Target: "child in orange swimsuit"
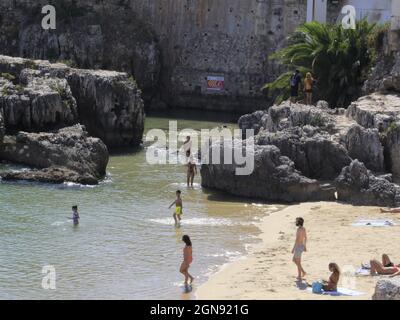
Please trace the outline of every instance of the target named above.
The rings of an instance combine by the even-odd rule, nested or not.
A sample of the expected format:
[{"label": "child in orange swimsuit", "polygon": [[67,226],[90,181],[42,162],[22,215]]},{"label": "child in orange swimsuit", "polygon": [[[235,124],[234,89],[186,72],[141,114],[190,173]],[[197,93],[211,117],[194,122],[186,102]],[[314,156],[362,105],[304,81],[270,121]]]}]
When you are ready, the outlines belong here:
[{"label": "child in orange swimsuit", "polygon": [[185,277],[185,281],[184,283],[187,287],[189,278],[190,278],[190,284],[193,282],[194,278],[192,275],[190,275],[188,271],[191,263],[192,263],[193,259],[192,254],[192,244],[189,236],[187,235],[182,236],[182,240],[186,245],[183,250],[183,261],[180,267],[180,271]]}]

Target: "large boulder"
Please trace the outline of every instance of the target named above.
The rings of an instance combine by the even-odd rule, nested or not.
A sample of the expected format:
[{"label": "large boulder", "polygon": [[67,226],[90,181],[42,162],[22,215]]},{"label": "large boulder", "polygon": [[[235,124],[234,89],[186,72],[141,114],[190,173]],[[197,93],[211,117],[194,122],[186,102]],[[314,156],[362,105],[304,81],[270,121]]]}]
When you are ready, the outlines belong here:
[{"label": "large boulder", "polygon": [[278,106],[273,106],[268,109],[268,117],[266,125],[266,129],[271,132],[274,132],[292,127],[300,127],[310,125],[328,131],[334,130],[334,119],[323,102],[319,103],[318,107],[304,105],[302,104],[291,104],[286,101]]},{"label": "large boulder", "polygon": [[254,135],[258,134],[261,129],[265,129],[267,124],[268,116],[268,111],[266,111],[260,110],[253,113],[244,115],[239,118],[238,122],[239,128],[243,130],[243,134],[245,134],[245,130],[250,129],[254,130]]},{"label": "large boulder", "polygon": [[[262,146],[255,145],[254,151],[247,154],[247,159],[254,159],[254,170],[248,175],[238,175],[236,169],[243,166],[235,162],[225,164],[222,156],[225,150],[223,143],[215,143],[210,146],[209,153],[210,157],[209,161],[203,163],[201,167],[202,186],[208,188],[216,189],[224,191],[234,195],[252,198],[258,198],[271,201],[277,201],[290,202],[303,201],[334,200],[334,191],[328,186],[321,186],[318,181],[305,177],[295,169],[294,163],[288,158],[282,155],[278,148],[272,145]],[[235,143],[233,148],[237,152],[242,152],[244,147],[243,143],[239,141]],[[217,157],[218,149],[221,158]]]},{"label": "large boulder", "polygon": [[350,127],[345,136],[345,144],[348,151],[349,156],[353,159],[357,159],[362,162],[369,169],[376,172],[381,172],[385,171],[384,158],[384,149],[381,143],[379,133],[377,129],[366,129],[356,124]]},{"label": "large boulder", "polygon": [[7,131],[10,122],[10,129],[29,131],[42,131],[50,126],[55,128],[78,123],[84,124],[91,135],[101,138],[109,148],[136,146],[141,143],[144,127],[144,105],[141,97],[141,93],[135,81],[125,73],[101,70],[86,70],[71,68],[61,63],[52,64],[46,61],[17,58],[0,55],[0,75],[6,75],[13,78],[13,83],[2,81],[6,88],[2,95],[1,103],[6,106],[5,120]]},{"label": "large boulder", "polygon": [[346,149],[341,145],[331,139],[330,135],[325,132],[318,132],[317,128],[309,126],[295,127],[272,133],[270,132],[261,132],[256,138],[256,144],[261,145],[274,145],[279,148],[280,152],[292,160],[299,171],[304,175],[308,177],[324,180],[332,180],[336,178],[344,167],[350,164],[351,160],[347,153]]},{"label": "large boulder", "polygon": [[338,200],[347,202],[358,205],[368,205],[381,206],[396,207],[400,206],[400,186],[389,181],[383,177],[377,177],[361,162],[357,160],[353,160],[349,166],[345,167],[335,181],[337,189]]},{"label": "large boulder", "polygon": [[[103,178],[105,174],[109,156],[107,148],[101,140],[97,138],[89,137],[88,134],[80,124],[74,126],[61,129],[54,133],[36,133],[20,132],[15,136],[6,136],[0,149],[0,159],[23,164],[39,169],[55,167],[60,169],[53,173],[59,174],[61,168],[70,169],[65,176],[66,181],[72,170],[88,181],[89,177],[93,181]],[[48,176],[52,171],[47,170],[42,172]],[[73,182],[78,181],[74,177]]]},{"label": "large boulder", "polygon": [[396,94],[373,93],[373,94],[366,96],[360,98],[349,106],[346,112],[346,115],[357,122],[361,126],[365,128],[377,128],[380,132],[388,129],[393,122],[400,121],[400,96]]},{"label": "large boulder", "polygon": [[386,154],[386,162],[390,170],[396,177],[400,177],[400,120],[399,122],[393,123],[391,125],[386,132],[384,139],[385,148]]},{"label": "large boulder", "polygon": [[372,298],[374,300],[400,300],[400,279],[398,278],[395,278],[391,279],[383,279],[378,281],[375,288],[375,291]]},{"label": "large boulder", "polygon": [[[45,131],[75,124],[78,122],[78,112],[75,98],[72,95],[69,85],[65,79],[29,76],[25,75],[25,82],[15,85],[10,81],[4,78],[5,74],[0,74],[0,90],[2,93],[0,96],[0,106],[3,110],[8,131],[16,130],[33,131]],[[24,69],[21,73],[34,73],[38,71],[28,69]]]}]

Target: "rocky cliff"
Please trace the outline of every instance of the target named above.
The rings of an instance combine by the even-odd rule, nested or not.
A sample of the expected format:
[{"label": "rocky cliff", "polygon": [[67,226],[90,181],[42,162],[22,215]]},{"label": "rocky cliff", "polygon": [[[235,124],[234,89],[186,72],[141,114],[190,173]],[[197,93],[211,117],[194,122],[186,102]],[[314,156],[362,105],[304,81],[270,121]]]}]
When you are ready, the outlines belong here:
[{"label": "rocky cliff", "polygon": [[[278,106],[273,106],[266,110],[241,117],[239,124],[242,129],[256,129],[254,158],[255,164],[253,173],[246,176],[235,175],[235,171],[240,165],[235,162],[230,165],[225,165],[222,151],[218,162],[204,163],[201,168],[202,186],[223,190],[236,195],[259,198],[272,201],[333,200],[335,191],[337,199],[356,204],[396,206],[400,206],[400,186],[392,181],[399,181],[400,138],[400,95],[375,93],[355,101],[346,112],[344,109],[330,109],[326,102],[319,102],[316,107],[285,102]],[[222,142],[210,148],[210,155],[213,148],[222,147]],[[242,148],[236,144],[235,148]]]},{"label": "rocky cliff", "polygon": [[[107,1],[79,0],[2,0],[0,4],[0,50],[2,54],[41,59],[66,60],[82,68],[94,68],[113,69],[131,73],[137,80],[147,102],[159,94],[163,101],[173,106],[220,110],[234,110],[242,113],[259,109],[265,104],[265,97],[259,92],[263,84],[275,78],[281,71],[279,65],[268,59],[269,54],[275,52],[282,44],[289,33],[306,20],[307,0],[286,0],[282,1],[268,0],[224,0],[214,1],[192,0],[111,0]],[[53,4],[57,10],[57,30],[42,30],[40,24],[42,18],[41,7],[46,4]],[[224,90],[209,90],[207,76],[224,77]]]},{"label": "rocky cliff", "polygon": [[144,108],[141,93],[134,80],[129,78],[127,74],[112,71],[96,70],[86,70],[71,68],[64,64],[52,64],[46,61],[0,56],[0,109],[4,114],[5,129],[9,132],[14,132],[20,130],[36,132],[62,128],[79,122],[85,125],[90,135],[101,138],[110,148],[136,146],[141,142],[144,125]]},{"label": "rocky cliff", "polygon": [[[6,0],[0,2],[0,53],[8,55],[37,59],[44,59],[52,61],[63,61],[70,65],[82,68],[116,70],[126,72],[134,76],[143,92],[146,100],[150,101],[157,92],[161,64],[160,59],[160,51],[156,37],[148,21],[140,17],[122,1],[116,1],[112,4],[108,2],[90,1],[57,0],[47,1],[10,1]],[[44,16],[41,12],[42,6],[52,4],[56,9],[56,30],[44,30],[41,25],[41,21]]]}]

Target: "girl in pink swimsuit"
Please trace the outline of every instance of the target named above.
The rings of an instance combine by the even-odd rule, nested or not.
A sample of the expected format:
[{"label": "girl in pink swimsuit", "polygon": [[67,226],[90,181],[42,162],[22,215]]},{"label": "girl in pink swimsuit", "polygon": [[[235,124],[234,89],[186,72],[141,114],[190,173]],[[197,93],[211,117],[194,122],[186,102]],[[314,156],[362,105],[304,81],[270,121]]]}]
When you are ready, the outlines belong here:
[{"label": "girl in pink swimsuit", "polygon": [[182,240],[186,245],[183,250],[183,261],[180,267],[180,271],[185,277],[185,281],[184,283],[187,287],[189,278],[190,278],[190,284],[193,282],[194,278],[192,275],[190,275],[188,271],[191,263],[192,263],[193,259],[192,254],[192,244],[189,236],[187,235],[182,236]]}]

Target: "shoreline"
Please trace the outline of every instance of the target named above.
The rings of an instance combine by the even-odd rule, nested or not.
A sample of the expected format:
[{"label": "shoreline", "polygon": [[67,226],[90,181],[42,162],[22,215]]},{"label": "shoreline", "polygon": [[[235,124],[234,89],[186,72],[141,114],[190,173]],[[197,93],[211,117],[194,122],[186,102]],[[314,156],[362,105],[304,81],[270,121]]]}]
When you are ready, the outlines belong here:
[{"label": "shoreline", "polygon": [[[334,202],[308,202],[290,206],[264,217],[258,225],[261,231],[259,235],[261,242],[251,246],[245,258],[225,264],[194,292],[194,298],[198,300],[222,300],[237,299],[284,300],[345,299],[370,300],[374,291],[376,282],[386,276],[355,276],[354,271],[359,268],[360,264],[374,258],[379,260],[382,253],[387,253],[396,263],[399,258],[400,245],[393,242],[400,229],[400,225],[389,227],[357,227],[350,225],[359,219],[385,219],[400,220],[400,214],[381,214],[378,207],[356,206]],[[291,249],[293,245],[296,229],[294,223],[297,216],[305,217],[305,224],[308,234],[308,252],[303,254],[303,266],[307,272],[306,281],[311,282],[329,278],[328,263],[337,262],[342,270],[342,276],[338,286],[362,292],[361,296],[332,296],[312,294],[296,281],[297,270],[292,261]]]}]

